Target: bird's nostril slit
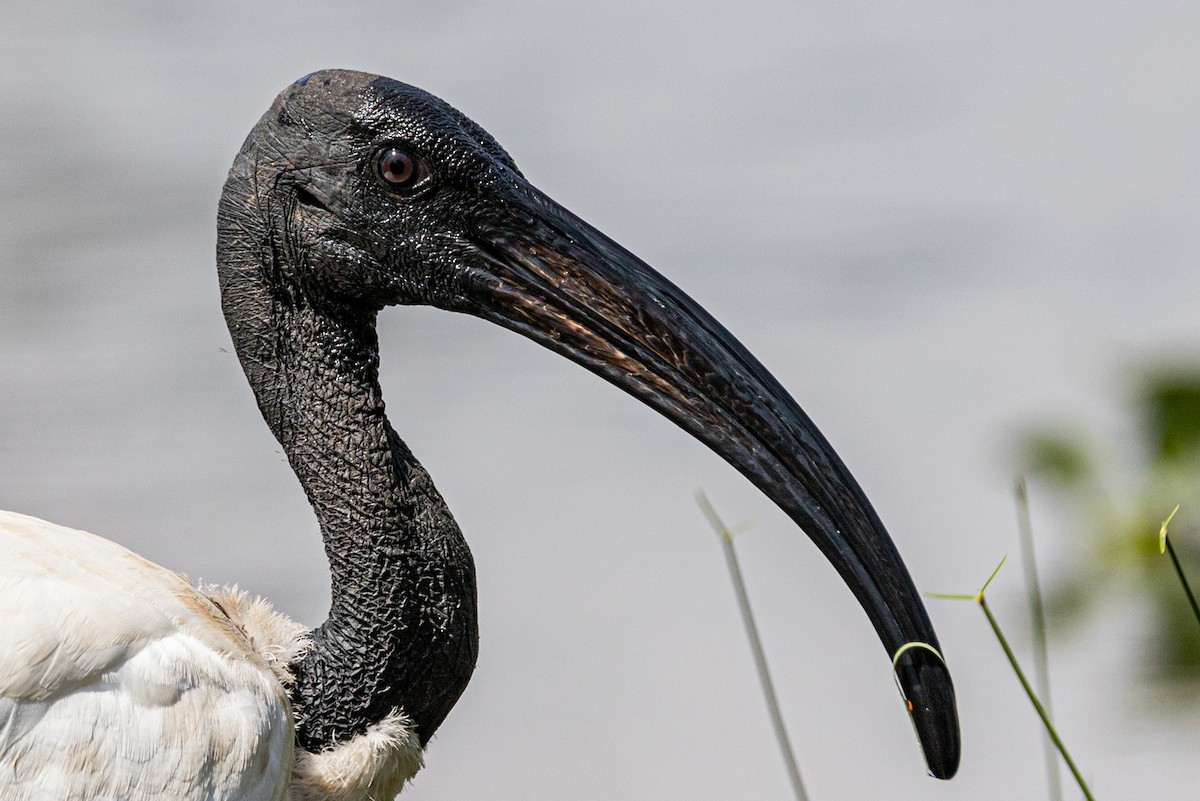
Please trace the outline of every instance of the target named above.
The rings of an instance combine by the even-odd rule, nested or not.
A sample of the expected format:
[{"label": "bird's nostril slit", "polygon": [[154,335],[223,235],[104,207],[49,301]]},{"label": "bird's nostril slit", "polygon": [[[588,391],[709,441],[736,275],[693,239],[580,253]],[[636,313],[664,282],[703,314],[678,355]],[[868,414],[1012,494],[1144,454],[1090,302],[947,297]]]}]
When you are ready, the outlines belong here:
[{"label": "bird's nostril slit", "polygon": [[306,186],[298,186],[296,189],[296,198],[299,203],[303,205],[318,208],[329,212],[329,210],[325,203],[318,199]]}]

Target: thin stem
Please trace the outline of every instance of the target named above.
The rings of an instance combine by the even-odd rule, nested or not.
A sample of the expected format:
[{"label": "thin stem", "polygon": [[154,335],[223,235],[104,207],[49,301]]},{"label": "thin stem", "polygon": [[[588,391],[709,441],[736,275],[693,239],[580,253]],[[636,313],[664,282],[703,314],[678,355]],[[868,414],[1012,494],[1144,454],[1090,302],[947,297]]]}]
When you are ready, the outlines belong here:
[{"label": "thin stem", "polygon": [[1094,797],[1055,729],[1046,710],[1043,706],[1021,668],[998,623],[990,610],[982,593],[978,596],[978,602],[984,613],[1021,684],[1042,721],[1054,744],[1062,756],[1088,801],[1094,801]]},{"label": "thin stem", "polygon": [[930,594],[934,597],[952,600],[971,600],[978,604],[983,611],[995,635],[1028,697],[1034,707],[1051,739],[1070,769],[1087,801],[1094,801],[1094,797],[1059,736],[1051,721],[1050,717],[1021,668],[998,623],[988,607],[984,593],[996,576],[1007,557],[1005,557],[1000,563],[977,593],[969,595]]},{"label": "thin stem", "polygon": [[697,492],[697,502],[721,541],[743,621],[750,643],[761,685],[776,736],[797,801],[808,801],[796,758],[786,730],[777,696],[770,676],[762,643],[752,613],[742,573],[733,545],[733,531],[723,523],[703,492]]},{"label": "thin stem", "polygon": [[1170,539],[1166,539],[1166,548],[1178,576],[1194,613],[1199,623],[1200,621],[1200,607],[1182,568]]},{"label": "thin stem", "polygon": [[1180,507],[1177,505],[1170,515],[1163,522],[1160,529],[1160,551],[1165,550],[1169,555],[1196,618],[1200,623],[1200,607],[1187,579],[1167,532],[1168,526]]},{"label": "thin stem", "polygon": [[[1037,570],[1026,482],[1023,476],[1018,476],[1015,483],[1018,523],[1028,595],[1034,655],[1034,669],[1038,692],[1049,715],[1052,710],[1048,663],[1048,655],[1044,607]],[[1047,738],[1043,740],[1050,798],[1054,801],[1061,801],[1062,795],[1060,771],[1052,740]]]}]

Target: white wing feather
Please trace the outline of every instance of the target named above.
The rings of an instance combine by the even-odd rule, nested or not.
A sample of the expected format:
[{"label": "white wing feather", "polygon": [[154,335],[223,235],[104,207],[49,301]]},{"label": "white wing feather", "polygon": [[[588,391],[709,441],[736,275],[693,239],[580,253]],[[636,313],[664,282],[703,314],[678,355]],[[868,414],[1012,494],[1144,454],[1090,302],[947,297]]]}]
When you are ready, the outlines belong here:
[{"label": "white wing feather", "polygon": [[279,801],[285,797],[293,761],[293,730],[285,692],[268,665],[225,614],[180,575],[153,564],[102,538],[14,513],[0,512],[0,797],[8,801]]}]

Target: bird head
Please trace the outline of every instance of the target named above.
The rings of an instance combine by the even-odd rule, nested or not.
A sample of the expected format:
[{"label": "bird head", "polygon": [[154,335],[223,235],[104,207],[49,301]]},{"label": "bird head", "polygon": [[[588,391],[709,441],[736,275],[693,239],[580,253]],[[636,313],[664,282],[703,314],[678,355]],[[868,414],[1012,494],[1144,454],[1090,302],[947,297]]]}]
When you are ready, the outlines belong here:
[{"label": "bird head", "polygon": [[[786,512],[815,542],[861,603],[886,649],[933,776],[952,777],[959,762],[959,733],[953,686],[928,617],[899,554],[869,501],[830,444],[782,386],[727,330],[680,289],[615,242],[536,189],[489,134],[451,106],[424,91],[384,77],[348,71],[322,71],[306,76],[285,90],[251,133],[231,170],[221,208],[223,263],[237,249],[269,250],[253,279],[287,301],[373,311],[392,304],[425,304],[490,320],[564,355],[653,407],[722,456]],[[239,298],[227,264],[221,274],[227,315]]]}]

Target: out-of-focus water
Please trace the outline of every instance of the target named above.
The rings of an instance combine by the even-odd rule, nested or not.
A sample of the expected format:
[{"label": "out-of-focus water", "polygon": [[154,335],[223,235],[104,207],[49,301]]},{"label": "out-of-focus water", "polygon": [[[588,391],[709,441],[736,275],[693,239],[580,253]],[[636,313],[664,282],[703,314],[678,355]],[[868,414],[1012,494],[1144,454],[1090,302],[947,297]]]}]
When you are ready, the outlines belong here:
[{"label": "out-of-focus water", "polygon": [[[306,621],[320,622],[328,599],[323,554],[305,501],[254,407],[219,315],[213,265],[214,210],[225,171],[246,132],[283,85],[314,69],[337,66],[383,72],[440,94],[492,131],[535,183],[670,276],[722,320],[779,376],[839,449],[876,504],[923,589],[970,592],[1014,543],[1007,447],[1015,430],[1046,417],[1120,429],[1120,375],[1134,363],[1198,350],[1200,280],[1200,11],[1193,3],[827,4],[753,3],[459,4],[16,2],[0,33],[0,505],[102,533],[198,579],[241,583]],[[975,608],[934,603],[931,610],[958,681],[966,742],[961,776],[949,785],[926,780],[885,659],[865,618],[808,541],[730,468],[645,408],[567,362],[475,320],[408,308],[382,317],[386,393],[394,424],[434,476],[471,541],[481,572],[482,658],[473,684],[434,742],[410,799],[780,798],[786,790],[717,544],[691,500],[703,485],[728,517],[759,522],[738,542],[809,790],[818,798],[1031,798],[1043,793],[1036,723]],[[1099,796],[1174,797],[1194,782],[1196,721],[1155,716],[1130,676],[1132,616],[1115,608],[1108,632],[1056,644],[1053,659],[1061,725]],[[1020,585],[1014,569],[991,592],[1017,629]],[[1041,544],[1051,564],[1067,550],[1048,525]]]}]

